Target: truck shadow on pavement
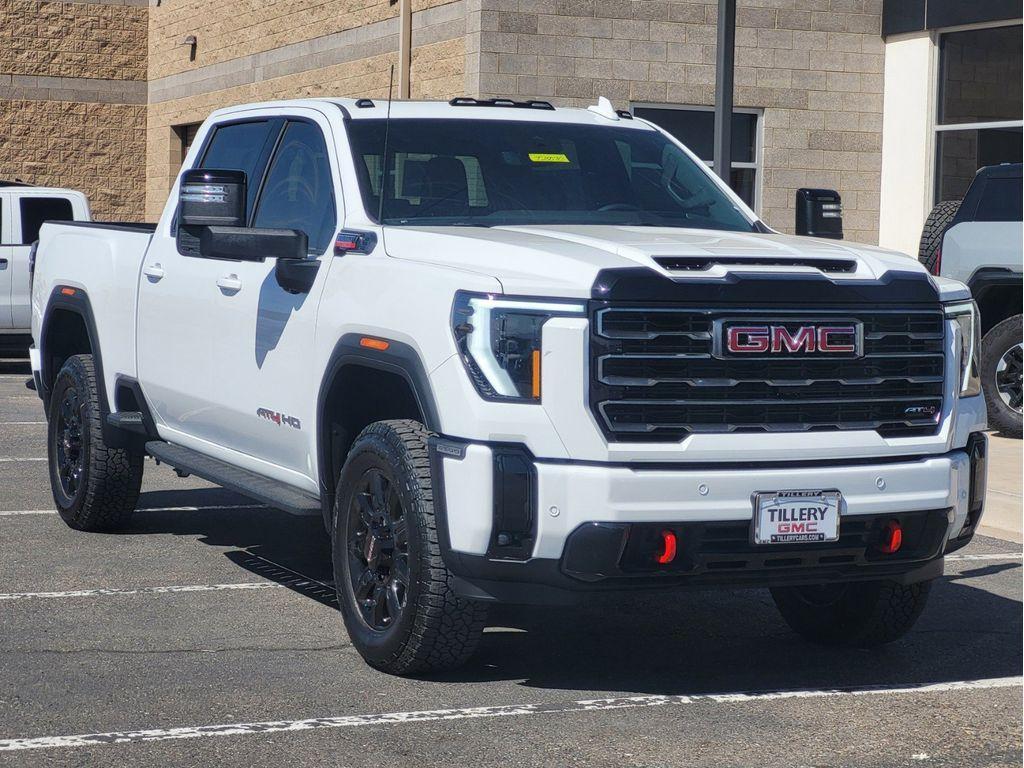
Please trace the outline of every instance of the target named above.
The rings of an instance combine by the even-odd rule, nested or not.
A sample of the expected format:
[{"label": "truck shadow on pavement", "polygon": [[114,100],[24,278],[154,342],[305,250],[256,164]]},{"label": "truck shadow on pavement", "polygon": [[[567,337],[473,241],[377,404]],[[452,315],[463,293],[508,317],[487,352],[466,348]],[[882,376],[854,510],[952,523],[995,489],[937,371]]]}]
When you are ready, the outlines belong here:
[{"label": "truck shadow on pavement", "polygon": [[[803,641],[784,624],[766,590],[714,590],[636,594],[625,603],[566,608],[497,606],[491,610],[489,626],[473,659],[459,671],[427,679],[449,683],[517,680],[526,687],[572,691],[609,691],[628,694],[696,694],[717,692],[921,684],[1019,675],[1022,650],[1022,602],[990,591],[997,588],[1012,594],[1018,589],[1020,563],[987,563],[973,568],[964,561],[934,585],[928,606],[914,630],[900,642],[874,650],[822,648]],[[144,493],[129,534],[167,533],[195,537],[203,544],[220,549],[235,564],[261,578],[269,579],[336,611],[329,543],[320,518],[297,518],[272,509],[249,506],[243,498],[219,488]]]}]

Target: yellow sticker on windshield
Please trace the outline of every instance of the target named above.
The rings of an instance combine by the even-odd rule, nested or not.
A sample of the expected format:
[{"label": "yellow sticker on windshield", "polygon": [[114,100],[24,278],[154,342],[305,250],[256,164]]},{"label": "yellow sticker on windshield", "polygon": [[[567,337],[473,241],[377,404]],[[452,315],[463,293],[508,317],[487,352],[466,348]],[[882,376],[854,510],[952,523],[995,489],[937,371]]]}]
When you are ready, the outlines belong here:
[{"label": "yellow sticker on windshield", "polygon": [[569,163],[570,161],[566,155],[562,153],[529,153],[529,158],[532,162],[539,163]]}]

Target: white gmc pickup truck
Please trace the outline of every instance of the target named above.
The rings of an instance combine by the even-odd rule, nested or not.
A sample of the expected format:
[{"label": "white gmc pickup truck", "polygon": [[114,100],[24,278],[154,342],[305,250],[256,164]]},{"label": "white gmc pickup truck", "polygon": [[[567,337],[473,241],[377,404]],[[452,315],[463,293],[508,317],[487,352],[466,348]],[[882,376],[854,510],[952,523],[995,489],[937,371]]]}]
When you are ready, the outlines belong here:
[{"label": "white gmc pickup truck", "polygon": [[86,531],[125,526],[137,501],[145,455],[292,513],[322,515],[332,538],[336,589],[354,647],[376,668],[398,674],[450,668],[468,659],[484,627],[488,603],[569,603],[595,594],[716,585],[768,587],[792,629],[818,643],[866,646],[892,641],[912,627],[948,552],[969,542],[982,516],[986,472],[985,405],[979,393],[977,317],[965,285],[935,277],[900,253],[775,233],[681,144],[653,125],[602,103],[588,109],[554,109],[549,103],[467,99],[436,103],[327,99],[245,105],[217,111],[203,124],[157,225],[44,224],[33,281],[33,374],[48,415],[49,469],[57,509],[69,526]]}]

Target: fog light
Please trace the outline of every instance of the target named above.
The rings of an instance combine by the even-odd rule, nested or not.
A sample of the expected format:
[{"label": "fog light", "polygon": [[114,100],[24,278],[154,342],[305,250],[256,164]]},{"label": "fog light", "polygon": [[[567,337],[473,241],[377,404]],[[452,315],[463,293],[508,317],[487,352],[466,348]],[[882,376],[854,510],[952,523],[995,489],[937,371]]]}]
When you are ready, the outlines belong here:
[{"label": "fog light", "polygon": [[677,539],[675,534],[671,531],[666,530],[661,532],[661,550],[655,556],[656,562],[663,565],[671,563],[675,559],[677,548]]},{"label": "fog light", "polygon": [[898,521],[893,520],[886,523],[883,527],[881,541],[879,545],[879,550],[885,554],[894,554],[899,550],[902,544],[902,527]]}]

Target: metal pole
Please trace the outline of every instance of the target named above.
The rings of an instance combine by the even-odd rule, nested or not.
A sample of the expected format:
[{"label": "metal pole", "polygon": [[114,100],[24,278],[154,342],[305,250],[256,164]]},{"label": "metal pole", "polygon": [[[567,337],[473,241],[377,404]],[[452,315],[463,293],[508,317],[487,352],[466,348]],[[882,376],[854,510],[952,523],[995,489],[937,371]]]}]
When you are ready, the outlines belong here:
[{"label": "metal pole", "polygon": [[713,159],[715,171],[726,183],[730,183],[734,76],[736,12],[736,0],[718,0],[718,18],[716,60],[715,115],[714,152]]},{"label": "metal pole", "polygon": [[411,58],[412,4],[411,0],[400,0],[399,7],[399,79],[398,97],[402,99],[409,99],[411,94],[411,84],[410,80]]}]

